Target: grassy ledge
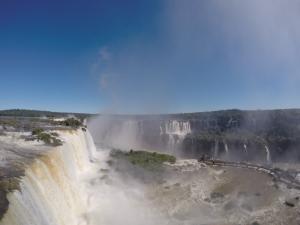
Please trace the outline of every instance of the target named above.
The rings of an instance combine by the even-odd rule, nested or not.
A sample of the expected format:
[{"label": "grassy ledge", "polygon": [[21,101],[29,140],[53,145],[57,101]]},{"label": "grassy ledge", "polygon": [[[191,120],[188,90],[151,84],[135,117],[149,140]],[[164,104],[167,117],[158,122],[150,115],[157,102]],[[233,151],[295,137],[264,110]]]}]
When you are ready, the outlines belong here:
[{"label": "grassy ledge", "polygon": [[58,138],[58,134],[55,132],[49,132],[51,133],[46,132],[41,128],[37,128],[33,130],[32,131],[32,136],[34,140],[42,141],[47,145],[55,146],[59,146],[62,145],[62,141],[59,139]]},{"label": "grassy ledge", "polygon": [[112,157],[118,159],[123,159],[129,161],[131,164],[139,166],[146,169],[157,169],[162,167],[163,163],[167,162],[170,163],[175,163],[177,158],[171,155],[154,152],[151,152],[139,150],[135,151],[131,150],[129,152],[125,152],[120,150],[114,150],[110,153]]}]

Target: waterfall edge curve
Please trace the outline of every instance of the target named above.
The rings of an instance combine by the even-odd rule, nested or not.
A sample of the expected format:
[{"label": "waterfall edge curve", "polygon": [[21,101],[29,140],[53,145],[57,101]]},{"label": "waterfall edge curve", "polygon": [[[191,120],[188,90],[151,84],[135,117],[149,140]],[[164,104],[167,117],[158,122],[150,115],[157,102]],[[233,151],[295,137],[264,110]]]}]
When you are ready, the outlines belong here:
[{"label": "waterfall edge curve", "polygon": [[84,185],[80,182],[85,171],[87,171],[91,165],[91,161],[93,157],[93,153],[96,149],[91,136],[88,130],[84,131],[78,128],[76,131],[57,131],[64,142],[62,146],[55,147],[45,153],[41,156],[36,158],[32,163],[25,168],[25,174],[20,181],[20,188],[8,194],[9,207],[7,211],[0,222],[0,225],[80,225],[86,225],[85,221],[81,219],[86,207],[86,199]]}]

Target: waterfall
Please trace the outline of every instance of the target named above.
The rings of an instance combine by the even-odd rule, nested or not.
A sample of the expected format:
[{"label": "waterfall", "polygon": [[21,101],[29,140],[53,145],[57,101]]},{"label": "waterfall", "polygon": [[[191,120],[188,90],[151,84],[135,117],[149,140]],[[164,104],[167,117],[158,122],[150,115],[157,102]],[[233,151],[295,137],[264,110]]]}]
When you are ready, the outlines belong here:
[{"label": "waterfall", "polygon": [[133,180],[125,179],[116,172],[110,169],[107,163],[110,150],[102,148],[96,150],[93,140],[89,132],[79,129],[76,131],[58,131],[60,137],[64,142],[63,146],[56,147],[37,158],[26,168],[24,177],[20,180],[20,189],[8,194],[9,207],[3,218],[0,222],[0,225],[97,225],[101,224],[117,225],[122,224],[141,225],[169,224],[153,207],[149,206],[150,202],[146,201],[144,189]]},{"label": "waterfall", "polygon": [[173,135],[169,135],[168,144],[169,149],[173,152],[174,150],[175,152],[176,142],[175,137]]},{"label": "waterfall", "polygon": [[214,154],[214,158],[217,158],[219,153],[219,144],[218,140],[215,140],[214,152],[213,156]]},{"label": "waterfall", "polygon": [[164,133],[162,125],[160,125],[160,135],[163,135]]},{"label": "waterfall", "polygon": [[88,126],[92,133],[97,134],[96,141],[100,144],[109,147],[121,149],[140,148],[143,142],[142,143],[143,131],[144,133],[143,123],[140,121],[132,119],[124,119],[116,118],[108,116],[100,116],[96,119],[88,122]]},{"label": "waterfall", "polygon": [[271,155],[269,149],[267,145],[263,146],[265,147],[266,155],[266,159],[267,163],[271,163]]},{"label": "waterfall", "polygon": [[191,129],[190,122],[188,121],[184,121],[170,120],[168,121],[163,123],[160,127],[160,135],[167,135],[168,137],[168,141],[167,146],[168,150],[170,150],[174,153],[178,148],[184,139],[187,134],[191,133]]},{"label": "waterfall", "polygon": [[95,136],[97,144],[111,148],[127,150],[132,149],[155,149],[165,151],[170,150],[173,154],[175,150],[179,150],[182,143],[187,134],[192,133],[191,129],[191,125],[189,121],[175,120],[167,120],[163,119],[159,120],[151,120],[140,118],[124,118],[109,116],[100,116],[88,122],[88,127]]},{"label": "waterfall", "polygon": [[245,153],[247,155],[248,155],[247,146],[246,144],[243,145]]},{"label": "waterfall", "polygon": [[96,147],[94,143],[94,141],[89,131],[87,129],[86,135],[85,133],[87,141],[86,142],[88,152],[89,156],[89,160],[90,162],[94,162],[95,160],[95,156],[97,153]]},{"label": "waterfall", "polygon": [[191,133],[191,129],[189,121],[185,121],[169,120],[169,121],[165,123],[165,133],[171,135],[185,136],[186,135],[190,133]]},{"label": "waterfall", "polygon": [[9,207],[0,224],[3,225],[78,225],[80,216],[85,212],[86,208],[85,194],[84,187],[81,182],[82,174],[88,171],[91,165],[92,155],[96,149],[89,133],[79,129],[76,131],[58,131],[64,142],[62,146],[57,147],[38,158],[25,170],[25,175],[20,182],[20,189],[8,194]]},{"label": "waterfall", "polygon": [[226,142],[224,142],[224,146],[226,154],[227,155],[229,155],[229,150],[228,146]]}]

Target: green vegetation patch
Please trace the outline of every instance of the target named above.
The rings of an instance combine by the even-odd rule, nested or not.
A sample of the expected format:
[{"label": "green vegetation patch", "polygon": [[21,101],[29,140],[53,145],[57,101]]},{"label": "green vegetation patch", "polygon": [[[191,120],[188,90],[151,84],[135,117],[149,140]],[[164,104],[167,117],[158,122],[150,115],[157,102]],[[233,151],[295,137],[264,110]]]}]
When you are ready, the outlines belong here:
[{"label": "green vegetation patch", "polygon": [[128,160],[131,164],[136,165],[142,167],[146,169],[154,169],[161,168],[164,162],[175,163],[177,158],[171,155],[154,152],[142,151],[141,150],[137,151],[130,150],[129,152],[126,152],[118,150],[114,150],[111,154],[112,157],[119,159],[124,159]]},{"label": "green vegetation patch", "polygon": [[46,133],[42,128],[34,128],[36,129],[32,130],[32,134],[34,138],[35,139],[39,141],[43,141],[45,144],[53,146],[57,146],[62,145],[62,141],[56,137],[58,137],[58,134],[54,132],[50,133]]},{"label": "green vegetation patch", "polygon": [[18,125],[18,121],[14,119],[0,119],[0,124],[4,126],[8,126],[15,127]]},{"label": "green vegetation patch", "polygon": [[45,129],[40,128],[36,128],[32,130],[32,135],[37,135],[41,134],[44,130]]},{"label": "green vegetation patch", "polygon": [[83,124],[80,120],[73,118],[69,118],[67,119],[59,122],[59,125],[66,126],[74,128],[76,128],[76,129],[82,126],[83,126]]}]

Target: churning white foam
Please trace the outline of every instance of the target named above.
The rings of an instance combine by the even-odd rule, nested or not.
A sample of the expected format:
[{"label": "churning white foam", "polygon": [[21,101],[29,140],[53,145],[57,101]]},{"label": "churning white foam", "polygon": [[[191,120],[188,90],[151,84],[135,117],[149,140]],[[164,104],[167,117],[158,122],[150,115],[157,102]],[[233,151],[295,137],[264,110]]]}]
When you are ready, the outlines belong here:
[{"label": "churning white foam", "polygon": [[143,224],[147,225],[162,224],[163,220],[158,214],[153,212],[151,208],[145,200],[143,189],[136,183],[129,182],[125,183],[119,179],[116,173],[108,170],[106,162],[109,157],[109,149],[99,149],[97,151],[90,133],[79,130],[75,132],[66,131],[60,132],[60,136],[64,139],[64,145],[56,148],[48,152],[43,156],[38,158],[26,169],[24,178],[22,178],[19,191],[8,194],[9,208],[0,224],[3,225],[114,225],[124,224],[137,225]]}]

